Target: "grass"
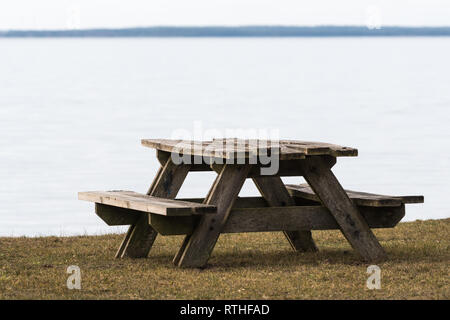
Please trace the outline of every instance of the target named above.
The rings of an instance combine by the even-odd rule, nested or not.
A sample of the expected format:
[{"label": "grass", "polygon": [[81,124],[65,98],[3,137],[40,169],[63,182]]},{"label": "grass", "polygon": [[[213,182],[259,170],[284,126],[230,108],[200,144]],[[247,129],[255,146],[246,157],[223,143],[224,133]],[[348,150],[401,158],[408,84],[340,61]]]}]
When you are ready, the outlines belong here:
[{"label": "grass", "polygon": [[[74,237],[0,238],[0,299],[7,299],[450,299],[449,269],[450,255],[450,219],[402,223],[393,229],[375,230],[376,235],[387,252],[389,259],[379,264],[382,273],[381,290],[369,290],[366,286],[368,264],[360,261],[339,231],[326,231],[312,232],[320,249],[319,253],[294,253],[281,233],[263,233],[222,235],[206,268],[202,270],[180,269],[173,266],[171,260],[181,242],[181,237],[158,237],[148,259],[113,259],[114,255],[123,235],[84,236]],[[67,275],[66,270],[69,265],[77,265],[81,268],[82,290],[69,290],[66,286]]]}]

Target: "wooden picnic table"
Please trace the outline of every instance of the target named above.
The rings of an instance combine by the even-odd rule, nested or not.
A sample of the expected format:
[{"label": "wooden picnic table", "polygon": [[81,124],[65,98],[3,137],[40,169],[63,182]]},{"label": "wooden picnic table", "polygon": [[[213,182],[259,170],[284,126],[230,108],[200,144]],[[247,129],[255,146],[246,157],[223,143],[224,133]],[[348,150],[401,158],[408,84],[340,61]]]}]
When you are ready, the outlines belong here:
[{"label": "wooden picnic table", "polygon": [[[316,247],[310,230],[340,229],[353,248],[367,261],[378,261],[385,258],[385,252],[370,228],[394,227],[405,214],[405,203],[423,203],[423,196],[412,196],[396,197],[344,190],[331,170],[339,156],[357,156],[357,149],[324,143],[287,140],[275,141],[228,139],[215,139],[211,141],[190,141],[159,139],[143,139],[142,145],[155,149],[161,166],[146,195],[130,191],[80,192],[79,199],[95,202],[96,213],[109,225],[131,225],[115,257],[143,258],[147,256],[158,233],[165,235],[187,235],[173,261],[175,265],[183,267],[201,267],[205,266],[221,233],[282,231],[295,251],[317,251]],[[191,199],[175,199],[187,175],[190,171],[215,171],[217,176],[206,197]],[[247,177],[251,178],[263,197],[237,197]],[[303,176],[308,183],[303,185],[284,185],[281,176]],[[267,157],[278,160],[278,170],[269,176],[263,173],[272,164],[267,163]]]}]

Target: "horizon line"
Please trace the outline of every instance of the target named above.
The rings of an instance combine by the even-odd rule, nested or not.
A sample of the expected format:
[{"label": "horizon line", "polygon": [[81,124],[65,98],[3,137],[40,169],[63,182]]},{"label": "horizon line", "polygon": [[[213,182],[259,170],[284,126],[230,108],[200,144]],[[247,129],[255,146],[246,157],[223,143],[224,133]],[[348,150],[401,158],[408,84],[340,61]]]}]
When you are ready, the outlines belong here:
[{"label": "horizon line", "polygon": [[79,29],[75,28],[59,29],[50,29],[8,30],[0,31],[0,38],[29,37],[34,37],[38,38],[47,37],[360,37],[364,36],[373,37],[387,36],[388,37],[411,36],[425,36],[429,37],[446,36],[450,36],[450,26],[427,26],[423,27],[415,26],[343,25],[327,25],[305,26],[281,25],[257,25],[223,26],[159,26],[112,28],[99,28]]},{"label": "horizon line", "polygon": [[378,30],[385,28],[398,28],[419,29],[442,28],[450,28],[450,25],[437,25],[433,26],[425,25],[382,25],[377,28],[370,28],[366,25],[360,24],[345,24],[340,25],[330,24],[306,25],[270,24],[271,25],[257,24],[240,24],[238,25],[154,25],[140,26],[104,27],[69,28],[48,28],[16,29],[0,29],[0,32],[6,32],[41,31],[45,32],[50,31],[79,31],[102,30],[118,30],[139,29],[162,28],[250,28],[258,27],[273,28],[321,28],[325,27],[330,28],[365,28],[369,30],[377,29]]}]

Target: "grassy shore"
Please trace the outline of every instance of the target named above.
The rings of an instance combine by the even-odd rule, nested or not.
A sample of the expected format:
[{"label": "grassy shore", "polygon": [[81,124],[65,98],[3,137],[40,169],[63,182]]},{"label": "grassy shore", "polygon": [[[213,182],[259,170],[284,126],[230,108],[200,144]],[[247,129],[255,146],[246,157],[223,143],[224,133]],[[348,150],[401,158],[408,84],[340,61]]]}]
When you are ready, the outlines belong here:
[{"label": "grassy shore", "polygon": [[[393,229],[375,230],[376,235],[389,255],[388,260],[379,264],[382,278],[380,291],[366,289],[367,264],[360,261],[339,231],[322,231],[312,233],[320,249],[319,253],[294,253],[281,233],[263,233],[222,235],[207,268],[200,270],[180,269],[173,266],[171,261],[183,237],[158,237],[148,259],[113,259],[114,255],[123,235],[65,237],[17,238],[0,238],[0,299],[266,299],[450,299],[449,265],[450,259],[450,219],[402,223]],[[81,268],[82,290],[69,290],[66,285],[67,275],[66,270],[69,265],[77,265]]]}]

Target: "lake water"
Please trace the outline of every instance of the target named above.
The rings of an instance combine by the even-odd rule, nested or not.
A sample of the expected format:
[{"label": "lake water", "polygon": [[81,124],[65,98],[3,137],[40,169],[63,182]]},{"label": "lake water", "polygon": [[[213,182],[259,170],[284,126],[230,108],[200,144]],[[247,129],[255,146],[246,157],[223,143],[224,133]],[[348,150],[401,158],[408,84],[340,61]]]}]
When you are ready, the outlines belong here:
[{"label": "lake water", "polygon": [[[140,138],[169,138],[175,130],[185,129],[193,131],[195,122],[205,129],[278,129],[282,138],[329,142],[359,148],[359,157],[340,158],[333,170],[345,188],[390,194],[425,194],[425,204],[409,205],[404,220],[449,218],[450,164],[450,38],[374,38],[156,39],[139,39],[0,39],[0,236],[96,234],[124,230],[106,226],[93,212],[93,204],[77,200],[77,192],[88,190],[127,189],[145,193],[159,166],[153,150],[140,146]],[[205,195],[214,178],[213,173],[196,173],[189,176],[179,195],[188,197]],[[250,195],[258,193],[249,180],[241,194]],[[288,178],[287,183],[301,182],[301,178]]]}]

